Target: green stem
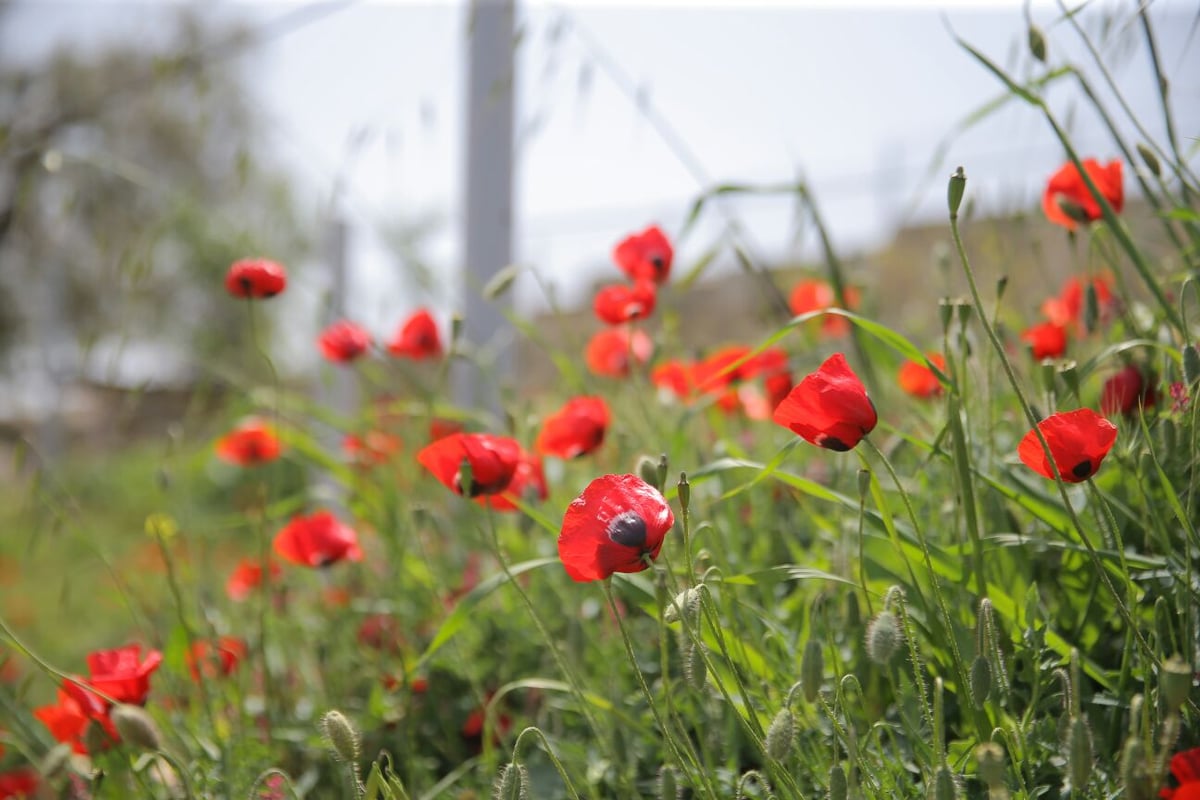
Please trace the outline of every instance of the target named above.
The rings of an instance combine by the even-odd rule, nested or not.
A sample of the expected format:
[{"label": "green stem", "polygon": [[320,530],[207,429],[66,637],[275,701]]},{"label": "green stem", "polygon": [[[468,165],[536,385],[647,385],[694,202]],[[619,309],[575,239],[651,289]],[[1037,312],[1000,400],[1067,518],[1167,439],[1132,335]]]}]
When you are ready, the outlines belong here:
[{"label": "green stem", "polygon": [[519,750],[526,734],[534,734],[541,741],[543,748],[562,780],[571,798],[575,800],[580,800],[579,796],[572,783],[564,767],[558,758],[543,732],[537,727],[531,726],[524,729],[518,736],[514,744],[512,760],[515,764],[518,760]]}]

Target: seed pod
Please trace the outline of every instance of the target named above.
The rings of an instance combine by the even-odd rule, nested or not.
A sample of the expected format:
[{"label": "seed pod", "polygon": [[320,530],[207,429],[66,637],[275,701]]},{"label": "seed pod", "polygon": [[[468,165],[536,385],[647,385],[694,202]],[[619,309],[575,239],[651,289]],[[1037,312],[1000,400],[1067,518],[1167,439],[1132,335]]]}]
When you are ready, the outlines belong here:
[{"label": "seed pod", "polygon": [[1092,737],[1086,719],[1081,716],[1073,717],[1068,728],[1068,766],[1070,783],[1073,792],[1083,793],[1090,779],[1093,758]]},{"label": "seed pod", "polygon": [[828,800],[847,800],[848,792],[847,780],[845,772],[840,762],[835,764],[830,768],[829,779],[829,783]]},{"label": "seed pod", "polygon": [[683,793],[683,787],[679,784],[677,770],[674,766],[665,765],[659,770],[658,781],[658,796],[659,800],[681,800]]},{"label": "seed pod", "polygon": [[109,716],[122,740],[128,744],[143,749],[153,751],[161,749],[161,737],[154,721],[146,711],[139,706],[119,703],[110,710]]},{"label": "seed pod", "polygon": [[814,639],[809,639],[806,643],[802,656],[800,670],[800,681],[805,699],[810,703],[816,700],[821,685],[823,681],[824,663],[822,644]]},{"label": "seed pod", "polygon": [[982,709],[990,693],[992,680],[991,668],[987,658],[981,654],[975,657],[972,663],[970,673],[970,682],[975,708]]},{"label": "seed pod", "polygon": [[1174,655],[1164,663],[1160,675],[1160,691],[1167,714],[1177,714],[1186,702],[1191,691],[1193,680],[1193,673],[1190,665],[1184,662],[1178,655]]},{"label": "seed pod", "polygon": [[359,735],[348,719],[339,710],[330,710],[320,719],[320,728],[331,750],[338,760],[353,763],[357,761],[359,754]]},{"label": "seed pod", "polygon": [[643,455],[638,460],[636,468],[636,473],[642,480],[660,491],[662,490],[662,485],[658,478],[658,462],[650,456]]},{"label": "seed pod", "polygon": [[963,169],[960,165],[955,171],[949,179],[947,194],[949,211],[951,219],[956,219],[962,202],[966,184],[966,177]]},{"label": "seed pod", "polygon": [[1120,761],[1120,776],[1127,800],[1153,800],[1156,796],[1151,778],[1145,746],[1140,737],[1130,736],[1125,742]]},{"label": "seed pod", "polygon": [[1028,43],[1030,51],[1036,60],[1044,64],[1047,58],[1047,47],[1045,37],[1041,30],[1037,26],[1030,24],[1028,30]]},{"label": "seed pod", "polygon": [[880,665],[887,665],[904,640],[899,620],[893,612],[885,610],[880,613],[869,623],[866,634],[866,648],[867,654],[871,661]]},{"label": "seed pod", "polygon": [[1148,146],[1140,142],[1135,146],[1138,152],[1150,172],[1157,177],[1161,175],[1161,165],[1158,158]]},{"label": "seed pod", "polygon": [[681,472],[677,488],[678,497],[683,514],[688,514],[690,502],[690,484],[687,478],[686,472]]},{"label": "seed pod", "polygon": [[787,757],[792,750],[795,730],[795,722],[793,712],[785,706],[776,714],[767,731],[765,745],[767,753],[772,759],[781,760]]},{"label": "seed pod", "polygon": [[958,800],[958,788],[953,774],[947,766],[943,765],[937,768],[930,788],[927,792],[927,800]]}]

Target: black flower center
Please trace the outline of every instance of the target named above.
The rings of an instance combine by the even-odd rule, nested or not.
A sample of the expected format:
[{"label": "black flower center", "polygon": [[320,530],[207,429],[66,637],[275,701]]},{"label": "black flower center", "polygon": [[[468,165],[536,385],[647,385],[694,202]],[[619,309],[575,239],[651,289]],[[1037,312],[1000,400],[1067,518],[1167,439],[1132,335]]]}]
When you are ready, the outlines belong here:
[{"label": "black flower center", "polygon": [[1074,466],[1071,471],[1072,475],[1081,480],[1090,477],[1093,472],[1093,468],[1092,463],[1089,459],[1085,459]]},{"label": "black flower center", "polygon": [[644,519],[634,511],[626,511],[613,518],[607,526],[607,536],[614,542],[623,546],[635,548],[644,548],[646,541],[647,527]]},{"label": "black flower center", "polygon": [[816,440],[816,444],[823,448],[838,452],[844,452],[848,451],[852,448],[837,437],[826,435],[819,435]]},{"label": "black flower center", "polygon": [[661,275],[665,267],[665,259],[661,253],[655,252],[656,253],[651,253],[648,260],[653,267],[656,273],[657,274]]}]

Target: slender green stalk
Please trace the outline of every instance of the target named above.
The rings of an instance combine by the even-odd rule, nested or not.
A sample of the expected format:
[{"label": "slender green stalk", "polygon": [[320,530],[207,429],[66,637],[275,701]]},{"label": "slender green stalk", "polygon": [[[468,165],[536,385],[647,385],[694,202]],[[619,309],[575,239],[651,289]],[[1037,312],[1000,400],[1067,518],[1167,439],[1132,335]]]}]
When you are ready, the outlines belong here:
[{"label": "slender green stalk", "polygon": [[575,800],[580,800],[579,795],[575,789],[565,769],[545,735],[539,728],[531,726],[524,729],[518,736],[513,747],[513,763],[517,762],[521,744],[526,735],[533,735],[540,739],[544,750],[561,778],[568,793]]}]

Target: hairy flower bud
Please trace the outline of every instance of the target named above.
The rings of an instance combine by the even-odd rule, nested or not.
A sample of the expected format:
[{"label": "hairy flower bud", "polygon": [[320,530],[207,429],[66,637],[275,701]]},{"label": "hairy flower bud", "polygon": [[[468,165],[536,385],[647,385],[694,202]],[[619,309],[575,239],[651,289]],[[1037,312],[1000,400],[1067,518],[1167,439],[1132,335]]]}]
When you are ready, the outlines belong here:
[{"label": "hairy flower bud", "polygon": [[984,742],[976,747],[975,754],[978,765],[978,773],[981,780],[990,788],[1004,785],[1005,778],[1005,759],[1004,750],[994,742]]},{"label": "hairy flower bud", "polygon": [[677,769],[669,765],[665,765],[659,770],[658,781],[658,796],[659,800],[680,800],[683,796],[683,788],[679,783]]},{"label": "hairy flower bud", "polygon": [[958,787],[953,774],[948,766],[942,765],[936,770],[932,783],[927,793],[927,800],[958,800]]},{"label": "hairy flower bud", "polygon": [[154,721],[144,709],[138,706],[120,703],[115,705],[109,712],[109,716],[124,743],[146,750],[155,751],[161,749],[161,736]]},{"label": "hairy flower bud", "polygon": [[830,768],[829,779],[829,783],[828,800],[847,800],[848,792],[847,778],[844,769],[840,763],[836,763]]},{"label": "hairy flower bud", "polygon": [[320,728],[331,750],[339,760],[353,763],[357,761],[359,754],[359,735],[348,719],[339,710],[331,710],[320,719]]},{"label": "hairy flower bud", "polygon": [[493,785],[493,800],[525,800],[529,797],[528,786],[529,782],[528,773],[524,765],[514,762],[510,762],[502,767]]},{"label": "hairy flower bud", "polygon": [[866,652],[871,661],[880,665],[887,665],[904,640],[899,620],[892,611],[883,610],[869,623],[866,634]]},{"label": "hairy flower bud", "polygon": [[977,708],[982,709],[990,693],[992,682],[991,668],[987,659],[982,655],[977,655],[972,663],[970,673],[970,683],[974,704]]},{"label": "hairy flower bud", "polygon": [[1130,736],[1123,747],[1120,763],[1120,776],[1126,800],[1153,800],[1156,796],[1154,784],[1150,772],[1145,746],[1140,737]]},{"label": "hairy flower bud", "polygon": [[824,665],[823,650],[819,641],[810,638],[806,643],[802,655],[800,671],[800,681],[805,699],[810,703],[816,700],[823,679]]},{"label": "hairy flower bud", "polygon": [[1187,700],[1192,688],[1193,676],[1191,666],[1184,662],[1177,654],[1164,662],[1160,676],[1160,690],[1167,713],[1172,714],[1178,713]]},{"label": "hairy flower bud", "polygon": [[778,712],[772,721],[767,731],[765,745],[767,753],[772,759],[781,760],[787,757],[792,749],[795,730],[795,722],[793,713],[789,708],[785,707]]},{"label": "hairy flower bud", "polygon": [[1068,726],[1068,772],[1072,791],[1077,792],[1082,796],[1091,776],[1093,761],[1092,735],[1086,720],[1082,716],[1072,718]]}]

